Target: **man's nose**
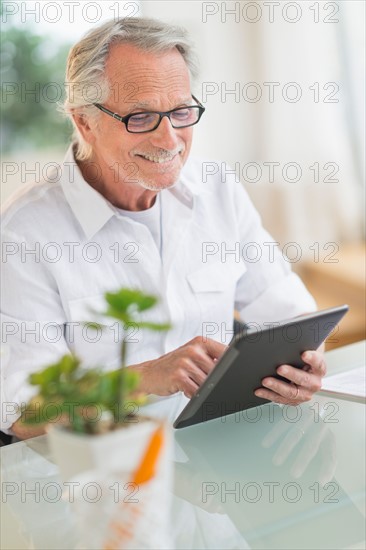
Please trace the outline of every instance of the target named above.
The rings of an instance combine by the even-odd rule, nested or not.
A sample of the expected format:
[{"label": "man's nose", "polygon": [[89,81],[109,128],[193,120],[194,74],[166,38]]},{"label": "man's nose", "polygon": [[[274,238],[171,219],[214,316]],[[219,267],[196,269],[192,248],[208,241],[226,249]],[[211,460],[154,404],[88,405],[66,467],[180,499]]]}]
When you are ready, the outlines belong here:
[{"label": "man's nose", "polygon": [[173,127],[168,117],[164,116],[161,121],[157,129],[151,132],[151,141],[153,145],[166,149],[174,149],[178,144],[178,139],[176,131]]}]

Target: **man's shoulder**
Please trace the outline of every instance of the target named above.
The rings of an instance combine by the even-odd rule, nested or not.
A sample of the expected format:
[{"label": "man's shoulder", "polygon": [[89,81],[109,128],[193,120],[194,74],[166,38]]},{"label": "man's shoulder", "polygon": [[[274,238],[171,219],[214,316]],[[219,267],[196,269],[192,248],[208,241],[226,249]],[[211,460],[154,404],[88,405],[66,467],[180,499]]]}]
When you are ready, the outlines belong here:
[{"label": "man's shoulder", "polygon": [[38,181],[22,186],[14,193],[9,198],[3,205],[1,209],[2,221],[2,232],[7,229],[16,231],[17,227],[27,226],[27,221],[37,223],[38,221],[44,225],[48,220],[52,224],[56,214],[65,215],[65,208],[69,210],[68,203],[64,190],[64,185],[66,181],[75,179],[75,170],[77,167],[73,155],[73,144],[71,144],[65,153],[64,158],[62,162],[52,162],[45,175]]},{"label": "man's shoulder", "polygon": [[19,228],[25,225],[27,221],[36,220],[41,221],[55,214],[55,209],[61,207],[63,202],[65,202],[62,189],[59,182],[44,180],[44,181],[28,184],[22,187],[10,196],[8,200],[4,203],[1,209],[2,221],[2,231],[9,229],[15,231]]}]

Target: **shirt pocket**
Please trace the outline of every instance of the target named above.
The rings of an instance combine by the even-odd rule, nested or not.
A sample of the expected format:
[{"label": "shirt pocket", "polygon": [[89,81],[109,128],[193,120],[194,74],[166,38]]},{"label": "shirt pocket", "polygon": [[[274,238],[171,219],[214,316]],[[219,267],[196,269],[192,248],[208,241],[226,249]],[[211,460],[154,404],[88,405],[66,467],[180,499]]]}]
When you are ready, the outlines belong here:
[{"label": "shirt pocket", "polygon": [[195,298],[200,310],[202,323],[210,323],[215,322],[220,323],[225,321],[232,323],[234,308],[235,295],[237,282],[246,271],[246,267],[244,263],[229,263],[215,262],[192,272],[186,276],[191,291]]},{"label": "shirt pocket", "polygon": [[[68,301],[70,321],[65,328],[65,337],[70,348],[87,366],[114,367],[118,367],[119,352],[120,342],[123,337],[121,325],[116,320],[103,316],[98,313],[105,310],[107,306],[104,296],[101,294]],[[90,325],[97,322],[102,326],[95,328]]]}]

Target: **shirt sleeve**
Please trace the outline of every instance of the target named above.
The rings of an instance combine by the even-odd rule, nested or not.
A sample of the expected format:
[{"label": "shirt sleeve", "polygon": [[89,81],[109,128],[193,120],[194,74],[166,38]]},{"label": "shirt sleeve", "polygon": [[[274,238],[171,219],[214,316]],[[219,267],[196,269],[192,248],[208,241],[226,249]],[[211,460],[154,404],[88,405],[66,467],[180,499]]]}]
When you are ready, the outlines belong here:
[{"label": "shirt sleeve", "polygon": [[22,406],[37,392],[27,381],[30,373],[37,371],[50,363],[56,362],[61,356],[70,352],[64,336],[65,316],[56,284],[37,252],[36,243],[27,243],[12,233],[2,233],[3,254],[2,261],[1,296],[2,300],[1,313],[1,328],[2,336],[1,351],[2,357],[0,373],[1,395],[1,417],[0,430],[11,434],[11,426],[19,418]]},{"label": "shirt sleeve", "polygon": [[[285,319],[317,310],[316,303],[297,274],[292,271],[290,261],[270,234],[263,228],[260,217],[242,184],[231,182],[231,189],[239,232],[241,248],[241,255],[246,267],[246,272],[238,281],[235,300],[235,307],[244,322],[255,322],[261,324]],[[292,243],[288,247],[288,251],[293,254],[292,262],[302,255],[299,243]]]}]

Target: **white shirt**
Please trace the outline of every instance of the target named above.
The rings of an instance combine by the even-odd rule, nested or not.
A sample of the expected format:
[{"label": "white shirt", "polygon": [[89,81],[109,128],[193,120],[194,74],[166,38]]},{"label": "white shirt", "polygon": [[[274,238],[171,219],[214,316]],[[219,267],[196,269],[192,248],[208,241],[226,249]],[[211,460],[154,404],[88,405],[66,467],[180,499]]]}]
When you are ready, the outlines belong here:
[{"label": "white shirt", "polygon": [[161,207],[160,194],[158,194],[152,207],[148,209],[140,211],[131,211],[120,209],[117,210],[124,216],[128,217],[133,220],[137,222],[141,223],[147,226],[151,233],[160,255],[162,254],[162,235],[161,237],[162,227],[161,229],[162,224]]},{"label": "white shirt", "polygon": [[[173,328],[166,333],[128,331],[129,346],[127,364],[135,364],[159,357],[201,334],[226,343],[232,338],[233,310],[237,309],[245,323],[262,323],[280,320],[317,309],[314,301],[273,243],[273,239],[263,228],[259,217],[242,185],[236,182],[234,176],[217,174],[202,178],[202,161],[190,158],[182,170],[179,180],[171,189],[160,192],[162,240],[162,256],[147,226],[123,214],[83,180],[70,147],[63,164],[47,181],[25,187],[5,205],[2,226],[3,255],[2,300],[2,347],[6,357],[1,368],[1,394],[2,402],[1,429],[6,432],[20,414],[17,404],[25,403],[36,392],[26,381],[30,373],[38,370],[72,350],[86,365],[117,369],[119,362],[119,341],[122,336],[121,327],[105,318],[106,330],[100,335],[82,323],[96,319],[93,310],[102,311],[105,306],[103,294],[123,286],[137,288],[160,297],[159,305],[146,312],[144,317],[158,322],[170,322]],[[188,401],[179,393],[150,406],[151,411],[174,418]]]}]

